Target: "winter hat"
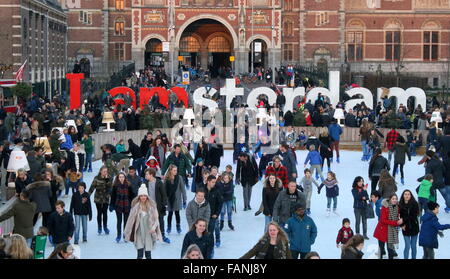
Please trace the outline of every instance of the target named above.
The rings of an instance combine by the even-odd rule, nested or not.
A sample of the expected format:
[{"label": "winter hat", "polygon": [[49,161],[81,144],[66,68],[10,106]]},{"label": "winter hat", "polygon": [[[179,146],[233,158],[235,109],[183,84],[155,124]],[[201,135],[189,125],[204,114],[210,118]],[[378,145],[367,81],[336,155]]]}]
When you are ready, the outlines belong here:
[{"label": "winter hat", "polygon": [[196,165],[197,164],[204,161],[202,158],[198,158],[196,161]]},{"label": "winter hat", "polygon": [[141,184],[141,185],[138,191],[138,196],[144,195],[148,197],[148,192],[147,188],[145,184]]},{"label": "winter hat", "polygon": [[305,209],[305,205],[300,203],[298,203],[294,205],[294,212],[301,208],[301,209]]}]

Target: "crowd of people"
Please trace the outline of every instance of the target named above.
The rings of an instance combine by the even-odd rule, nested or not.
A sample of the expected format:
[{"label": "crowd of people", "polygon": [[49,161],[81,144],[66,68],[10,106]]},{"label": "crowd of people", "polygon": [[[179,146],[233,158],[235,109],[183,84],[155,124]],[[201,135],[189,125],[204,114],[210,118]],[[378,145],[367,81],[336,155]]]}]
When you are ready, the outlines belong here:
[{"label": "crowd of people", "polygon": [[[233,165],[223,166],[224,146],[215,140],[215,135],[204,137],[201,143],[195,144],[181,136],[171,140],[154,125],[148,128],[148,115],[169,114],[181,101],[173,99],[168,109],[153,98],[143,112],[133,109],[127,96],[123,105],[113,106],[114,102],[108,94],[88,97],[81,110],[68,111],[59,100],[43,100],[34,95],[30,101],[19,104],[15,112],[0,111],[0,164],[3,169],[7,168],[12,151],[25,151],[30,170],[21,169],[15,174],[7,173],[5,183],[14,182],[17,201],[10,210],[0,216],[0,221],[14,217],[14,234],[6,239],[0,238],[0,257],[19,258],[43,257],[42,244],[47,238],[56,247],[50,258],[73,258],[74,245],[87,241],[87,225],[93,218],[92,201],[96,208],[98,229],[97,233],[109,235],[108,211],[115,212],[117,221],[115,242],[133,242],[138,258],[150,258],[158,242],[172,243],[168,236],[173,230],[180,234],[187,230],[181,226],[181,218],[185,218],[189,226],[180,250],[182,258],[214,258],[214,250],[222,245],[221,232],[225,226],[225,219],[230,230],[234,231],[233,212],[237,210],[235,195],[238,184],[243,188],[243,211],[252,210],[251,203],[254,186],[261,181],[263,187],[261,204],[254,215],[265,215],[264,236],[241,258],[318,258],[312,247],[319,232],[311,215],[312,191],[325,189],[327,201],[327,215],[339,215],[338,198],[340,194],[339,179],[331,169],[331,162],[340,163],[339,142],[344,128],[333,117],[334,109],[321,94],[315,103],[300,101],[297,110],[281,115],[276,123],[286,127],[280,134],[281,145],[273,150],[267,132],[261,133],[256,144],[249,144],[248,123],[240,123],[246,132],[244,136],[234,141]],[[444,211],[450,213],[450,114],[442,109],[442,125],[429,121],[424,110],[401,106],[397,112],[387,104],[381,103],[373,111],[361,104],[348,112],[345,118],[347,127],[360,127],[361,145],[363,150],[362,161],[368,161],[368,176],[371,181],[370,191],[362,176],[355,177],[351,191],[354,201],[355,234],[351,228],[349,218],[344,218],[335,243],[342,246],[342,258],[361,258],[365,240],[369,239],[367,219],[379,217],[374,236],[379,242],[378,256],[382,258],[387,253],[390,259],[397,257],[396,249],[401,229],[405,243],[404,258],[417,258],[417,239],[424,252],[424,258],[434,258],[434,249],[438,248],[437,236],[450,225],[441,225],[437,218],[440,207],[436,202],[438,190],[446,202]],[[116,131],[134,130],[144,127],[150,130],[141,141],[136,143],[130,137],[126,148],[123,140],[114,145],[106,144],[101,147],[102,166],[90,185],[84,179],[84,174],[93,171],[92,164],[94,149],[92,134],[99,132],[101,115],[106,107],[114,111]],[[418,162],[426,167],[416,194],[406,189],[399,197],[395,177],[399,171],[404,184],[404,165],[425,142],[420,133],[421,128],[429,129],[425,156]],[[407,139],[400,135],[395,124],[385,136],[378,129],[393,114],[398,115],[403,113],[410,121]],[[131,86],[155,86],[165,78],[147,68],[141,75],[131,82]],[[323,127],[320,134],[297,134],[294,128],[299,113],[306,125]],[[299,159],[295,151],[298,147],[309,150],[304,162],[303,175],[298,171]],[[37,142],[38,137],[47,137],[51,151],[50,155]],[[267,99],[261,98],[258,106],[268,107]],[[193,200],[187,200],[187,190],[196,194]],[[33,229],[41,219],[42,225],[36,235]],[[280,109],[284,104],[282,96],[276,100]],[[60,197],[70,198],[70,204],[66,205]],[[171,127],[170,120],[167,115],[164,126]],[[388,152],[388,160],[382,154],[383,146]],[[74,125],[66,125],[67,120],[73,120]],[[323,173],[325,161],[329,171]]]}]

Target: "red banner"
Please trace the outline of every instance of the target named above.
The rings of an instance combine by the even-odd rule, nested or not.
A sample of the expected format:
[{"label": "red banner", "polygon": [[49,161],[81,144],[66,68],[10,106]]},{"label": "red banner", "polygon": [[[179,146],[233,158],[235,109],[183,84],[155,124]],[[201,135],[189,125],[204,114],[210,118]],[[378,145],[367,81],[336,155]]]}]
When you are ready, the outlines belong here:
[{"label": "red banner", "polygon": [[85,78],[83,73],[68,73],[67,75],[66,73],[66,77],[69,81],[70,87],[70,110],[77,109],[81,108],[81,80]]}]

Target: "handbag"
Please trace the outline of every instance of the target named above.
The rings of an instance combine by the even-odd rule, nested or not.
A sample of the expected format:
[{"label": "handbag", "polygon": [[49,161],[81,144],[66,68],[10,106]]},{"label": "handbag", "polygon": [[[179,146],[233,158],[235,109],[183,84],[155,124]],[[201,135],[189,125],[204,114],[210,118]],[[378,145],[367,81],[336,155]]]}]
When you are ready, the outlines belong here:
[{"label": "handbag", "polygon": [[371,219],[375,218],[375,214],[373,208],[370,204],[371,203],[365,203],[365,214],[367,219]]}]

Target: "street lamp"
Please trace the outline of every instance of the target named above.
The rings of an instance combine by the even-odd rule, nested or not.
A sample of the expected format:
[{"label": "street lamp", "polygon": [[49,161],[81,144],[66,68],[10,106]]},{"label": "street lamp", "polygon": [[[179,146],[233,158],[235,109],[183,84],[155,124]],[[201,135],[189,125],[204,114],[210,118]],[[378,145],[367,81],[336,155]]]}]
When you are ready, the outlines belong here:
[{"label": "street lamp", "polygon": [[252,0],[251,3],[252,4],[251,11],[252,15],[251,20],[252,18],[251,32],[251,36],[252,40],[251,45],[251,72],[253,75],[254,69],[254,40],[253,35],[254,37],[254,0]]}]

